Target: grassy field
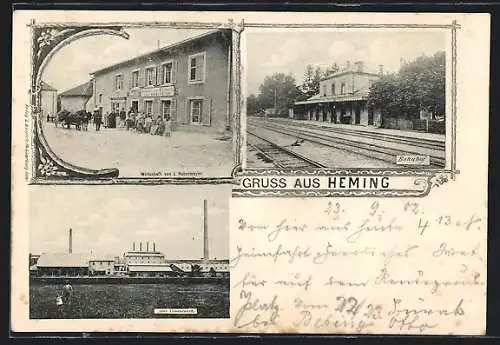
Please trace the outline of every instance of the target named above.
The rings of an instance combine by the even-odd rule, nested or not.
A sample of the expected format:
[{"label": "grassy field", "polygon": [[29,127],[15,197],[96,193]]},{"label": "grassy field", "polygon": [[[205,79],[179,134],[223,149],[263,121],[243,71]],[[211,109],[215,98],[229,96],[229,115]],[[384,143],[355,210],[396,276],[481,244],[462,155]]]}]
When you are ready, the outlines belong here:
[{"label": "grassy field", "polygon": [[[62,307],[56,306],[56,297],[61,293],[62,285],[30,284],[30,319],[54,319],[58,318],[75,319],[111,318],[115,319],[128,318],[229,318],[229,284],[201,284],[183,285],[169,283],[171,284],[103,284],[73,285],[73,296],[71,305],[66,304]],[[154,315],[154,308],[197,308],[197,315]]]}]

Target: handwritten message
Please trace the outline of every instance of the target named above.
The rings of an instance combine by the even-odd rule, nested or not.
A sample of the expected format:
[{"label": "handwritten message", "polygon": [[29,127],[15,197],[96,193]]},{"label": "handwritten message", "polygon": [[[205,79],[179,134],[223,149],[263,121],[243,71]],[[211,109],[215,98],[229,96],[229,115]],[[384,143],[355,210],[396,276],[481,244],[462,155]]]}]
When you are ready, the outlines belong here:
[{"label": "handwritten message", "polygon": [[434,334],[451,333],[481,333],[477,325],[483,320],[486,288],[486,220],[484,215],[470,210],[450,213],[446,205],[430,209],[424,207],[414,200],[298,200],[264,200],[254,203],[245,199],[246,212],[232,215],[232,244],[230,262],[232,268],[231,289],[232,322],[234,331],[278,332]]}]

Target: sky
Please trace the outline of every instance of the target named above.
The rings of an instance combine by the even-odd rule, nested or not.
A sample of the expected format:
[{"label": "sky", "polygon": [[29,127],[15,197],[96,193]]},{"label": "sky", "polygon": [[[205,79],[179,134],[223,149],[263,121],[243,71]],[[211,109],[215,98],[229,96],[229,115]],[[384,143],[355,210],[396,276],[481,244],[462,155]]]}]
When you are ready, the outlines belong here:
[{"label": "sky", "polygon": [[91,36],[74,41],[59,50],[48,63],[42,75],[42,80],[62,92],[81,84],[88,82],[90,78],[89,73],[107,66],[157,49],[159,39],[161,47],[181,41],[188,38],[203,34],[210,30],[159,28],[154,29],[148,28],[128,28],[124,30],[130,35],[128,40],[118,36],[104,35]]},{"label": "sky", "polygon": [[335,31],[337,32],[296,30],[265,32],[247,32],[246,56],[247,62],[247,94],[258,94],[258,88],[266,76],[278,72],[293,75],[298,83],[302,83],[305,67],[309,64],[324,68],[336,62],[341,66],[345,65],[347,60],[353,62],[357,60],[364,61],[365,70],[377,73],[380,64],[384,65],[384,70],[388,72],[395,72],[399,69],[401,58],[411,60],[423,54],[431,55],[440,50],[447,50],[445,33],[435,31],[411,30],[401,31],[376,29],[379,31]]},{"label": "sky", "polygon": [[[136,249],[143,241],[143,250],[146,246],[144,242],[156,243],[156,250],[164,253],[167,259],[200,259],[203,255],[203,200],[206,199],[208,204],[208,230],[210,258],[227,259],[229,255],[229,207],[230,187],[222,186],[119,186],[115,187],[103,186],[35,186],[30,192],[30,220],[30,252],[36,254],[45,252],[64,253],[68,251],[68,236],[69,228],[73,228],[73,252],[101,254],[120,256],[126,251],[132,250],[132,243],[136,241]],[[66,193],[60,189],[67,189]]]}]

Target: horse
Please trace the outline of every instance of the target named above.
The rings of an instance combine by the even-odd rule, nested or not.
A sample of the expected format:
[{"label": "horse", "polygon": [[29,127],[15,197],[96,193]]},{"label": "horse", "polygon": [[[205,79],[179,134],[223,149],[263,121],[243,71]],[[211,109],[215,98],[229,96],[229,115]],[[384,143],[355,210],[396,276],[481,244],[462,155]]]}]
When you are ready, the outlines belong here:
[{"label": "horse", "polygon": [[89,113],[85,110],[80,110],[74,113],[73,114],[73,121],[76,126],[78,130],[88,131],[88,125],[90,120],[89,115]]},{"label": "horse", "polygon": [[82,130],[87,131],[88,127],[89,119],[88,114],[85,110],[81,110],[74,112],[70,112],[66,110],[63,110],[58,113],[57,118],[56,127],[58,122],[63,123],[68,130],[72,125],[75,125],[76,130]]}]

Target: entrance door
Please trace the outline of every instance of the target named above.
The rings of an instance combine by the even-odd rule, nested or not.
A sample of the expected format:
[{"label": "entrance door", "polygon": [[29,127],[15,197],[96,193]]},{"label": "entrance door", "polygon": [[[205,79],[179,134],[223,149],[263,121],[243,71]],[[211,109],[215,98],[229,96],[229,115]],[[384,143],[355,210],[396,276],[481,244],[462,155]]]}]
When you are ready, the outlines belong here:
[{"label": "entrance door", "polygon": [[322,113],[323,111],[323,121],[326,122],[327,120],[327,113],[326,109],[323,109]]},{"label": "entrance door", "polygon": [[341,111],[341,123],[344,124],[349,124],[350,122],[350,117],[348,117],[346,113],[346,109],[344,108],[342,108]]},{"label": "entrance door", "polygon": [[360,114],[361,110],[359,105],[356,105],[355,108],[355,124],[360,124]]},{"label": "entrance door", "polygon": [[132,101],[131,104],[132,109],[136,112],[138,112],[138,108],[139,102],[137,101]]},{"label": "entrance door", "polygon": [[373,109],[369,109],[368,114],[368,125],[373,125],[374,123],[374,113]]}]

